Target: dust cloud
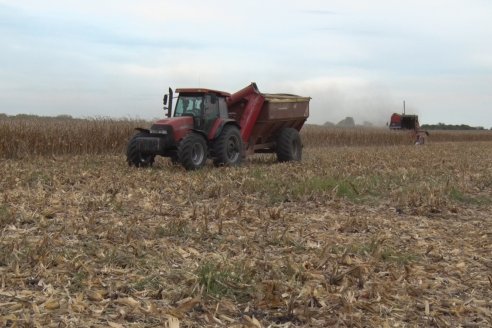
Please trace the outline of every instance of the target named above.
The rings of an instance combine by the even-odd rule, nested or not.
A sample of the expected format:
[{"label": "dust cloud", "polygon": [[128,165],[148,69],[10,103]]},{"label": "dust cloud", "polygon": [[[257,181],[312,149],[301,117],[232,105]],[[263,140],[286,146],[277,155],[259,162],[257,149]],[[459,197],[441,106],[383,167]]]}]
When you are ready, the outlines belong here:
[{"label": "dust cloud", "polygon": [[[323,124],[328,121],[335,124],[348,117],[353,117],[356,125],[361,125],[365,122],[369,123],[375,126],[385,126],[389,120],[392,113],[399,113],[403,112],[403,99],[399,99],[385,86],[379,83],[365,81],[365,80],[353,78],[325,78],[315,80],[303,81],[299,83],[290,83],[274,86],[279,90],[312,98],[310,105],[310,117],[307,123],[314,124]],[[407,103],[406,110],[407,113],[418,114],[417,110]]]}]

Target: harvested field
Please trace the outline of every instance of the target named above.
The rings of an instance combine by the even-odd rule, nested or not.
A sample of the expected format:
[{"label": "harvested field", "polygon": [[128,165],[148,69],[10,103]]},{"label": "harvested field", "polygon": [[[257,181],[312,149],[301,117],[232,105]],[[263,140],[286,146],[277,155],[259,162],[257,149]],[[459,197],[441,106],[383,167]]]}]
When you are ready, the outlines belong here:
[{"label": "harvested field", "polygon": [[492,325],[492,142],[430,143],[423,147],[407,146],[324,147],[312,129],[306,129],[304,160],[300,163],[276,163],[273,156],[255,156],[238,168],[213,168],[211,164],[199,172],[187,172],[163,159],[150,169],[128,168],[123,155],[59,155],[0,160],[0,326],[67,327],[324,327],[408,327],[425,326],[448,327],[487,327]]}]

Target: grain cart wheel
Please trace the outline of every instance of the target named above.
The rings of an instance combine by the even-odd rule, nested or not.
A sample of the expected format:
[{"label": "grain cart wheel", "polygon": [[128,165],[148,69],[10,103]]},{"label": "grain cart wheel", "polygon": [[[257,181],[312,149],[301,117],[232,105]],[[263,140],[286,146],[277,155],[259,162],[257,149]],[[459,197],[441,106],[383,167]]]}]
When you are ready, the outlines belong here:
[{"label": "grain cart wheel", "polygon": [[277,158],[279,162],[294,161],[300,161],[302,157],[302,145],[299,133],[296,129],[292,128],[283,128],[280,132],[277,138],[276,148]]},{"label": "grain cart wheel", "polygon": [[236,126],[232,125],[226,125],[214,144],[214,153],[215,157],[214,161],[214,165],[219,166],[223,165],[226,166],[234,166],[240,164],[242,157],[242,142],[240,132]]},{"label": "grain cart wheel", "polygon": [[149,167],[154,163],[155,155],[151,154],[141,154],[139,146],[138,138],[143,137],[149,136],[150,133],[140,132],[135,135],[130,140],[127,147],[127,161],[130,167],[133,165],[137,167]]},{"label": "grain cart wheel", "polygon": [[178,155],[179,161],[183,166],[187,170],[194,170],[199,169],[204,166],[207,158],[207,145],[206,141],[202,135],[192,132],[183,138],[178,147]]}]

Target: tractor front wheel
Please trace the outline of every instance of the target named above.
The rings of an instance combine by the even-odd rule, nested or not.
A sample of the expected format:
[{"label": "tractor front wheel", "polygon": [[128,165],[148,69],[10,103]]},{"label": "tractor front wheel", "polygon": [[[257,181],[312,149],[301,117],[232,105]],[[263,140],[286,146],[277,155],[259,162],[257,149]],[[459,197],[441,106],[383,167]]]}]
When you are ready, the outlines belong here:
[{"label": "tractor front wheel", "polygon": [[155,155],[151,154],[142,154],[140,150],[138,138],[149,136],[149,134],[144,132],[140,132],[135,135],[130,140],[127,147],[127,161],[130,166],[134,165],[136,167],[148,167],[153,165],[155,157]]},{"label": "tractor front wheel", "polygon": [[242,142],[240,132],[236,126],[232,125],[226,125],[220,135],[217,139],[214,144],[214,165],[219,166],[234,166],[240,164],[242,157]]},{"label": "tractor front wheel", "polygon": [[302,145],[299,133],[296,129],[292,128],[285,128],[280,131],[278,137],[277,135],[276,150],[277,158],[279,162],[294,161],[300,161],[302,157]]},{"label": "tractor front wheel", "polygon": [[192,132],[183,138],[178,147],[178,151],[177,153],[179,161],[183,167],[187,170],[196,170],[201,168],[205,165],[208,153],[206,141],[203,136],[194,132]]}]

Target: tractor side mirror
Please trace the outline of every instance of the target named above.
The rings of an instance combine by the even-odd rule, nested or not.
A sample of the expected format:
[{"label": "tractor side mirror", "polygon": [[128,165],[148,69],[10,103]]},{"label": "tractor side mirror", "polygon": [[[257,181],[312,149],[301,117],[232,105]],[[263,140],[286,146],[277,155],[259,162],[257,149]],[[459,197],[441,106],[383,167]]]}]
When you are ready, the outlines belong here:
[{"label": "tractor side mirror", "polygon": [[163,99],[164,105],[165,105],[168,103],[168,99],[169,100],[169,104],[168,104],[167,108],[164,106],[164,109],[168,109],[167,110],[166,116],[169,118],[170,118],[172,113],[173,99],[173,92],[171,88],[168,89],[169,93],[170,94],[165,94]]},{"label": "tractor side mirror", "polygon": [[163,99],[163,108],[166,113],[165,115],[168,117],[169,117],[169,108],[167,107],[166,106],[168,102],[168,94],[164,94]]}]

